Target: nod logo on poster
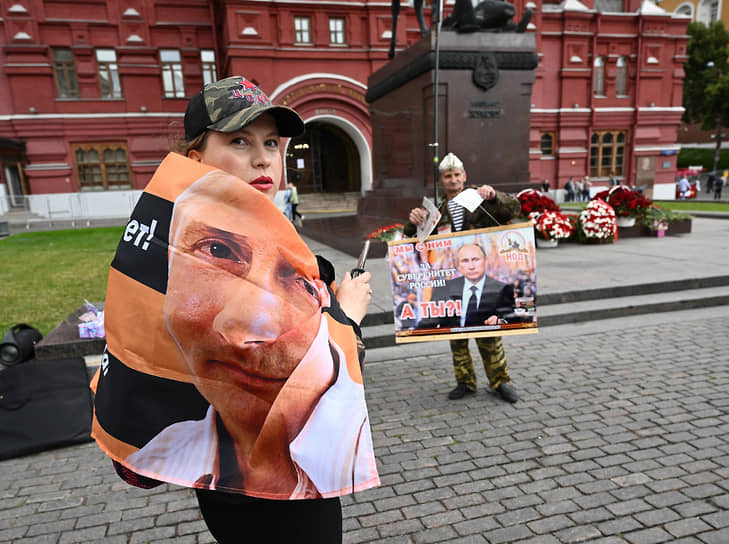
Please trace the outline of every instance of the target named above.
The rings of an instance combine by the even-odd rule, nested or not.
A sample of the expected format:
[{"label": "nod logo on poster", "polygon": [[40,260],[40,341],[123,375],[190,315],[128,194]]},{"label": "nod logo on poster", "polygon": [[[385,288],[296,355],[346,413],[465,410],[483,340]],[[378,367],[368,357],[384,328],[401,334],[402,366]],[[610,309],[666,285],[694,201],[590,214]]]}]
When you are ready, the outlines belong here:
[{"label": "nod logo on poster", "polygon": [[526,239],[522,233],[518,231],[506,231],[501,237],[499,244],[499,253],[506,262],[522,262],[526,261],[529,252]]}]

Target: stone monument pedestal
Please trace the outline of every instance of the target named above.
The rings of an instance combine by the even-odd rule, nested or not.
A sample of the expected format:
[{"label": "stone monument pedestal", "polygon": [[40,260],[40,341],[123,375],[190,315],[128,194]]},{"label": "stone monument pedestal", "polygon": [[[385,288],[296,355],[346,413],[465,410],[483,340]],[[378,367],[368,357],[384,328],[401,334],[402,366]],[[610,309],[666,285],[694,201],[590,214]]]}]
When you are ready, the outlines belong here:
[{"label": "stone monument pedestal", "polygon": [[515,192],[529,185],[529,136],[531,93],[538,61],[534,34],[477,32],[462,35],[452,31],[441,31],[440,39],[438,92],[435,91],[435,35],[431,33],[419,42],[397,55],[392,61],[370,76],[366,98],[369,102],[373,137],[373,190],[359,202],[357,214],[379,216],[404,221],[413,205],[418,205],[424,195],[434,197],[435,155],[434,98],[438,100],[438,128],[439,158],[453,151],[465,164],[469,182],[478,185],[487,183],[507,192]]}]

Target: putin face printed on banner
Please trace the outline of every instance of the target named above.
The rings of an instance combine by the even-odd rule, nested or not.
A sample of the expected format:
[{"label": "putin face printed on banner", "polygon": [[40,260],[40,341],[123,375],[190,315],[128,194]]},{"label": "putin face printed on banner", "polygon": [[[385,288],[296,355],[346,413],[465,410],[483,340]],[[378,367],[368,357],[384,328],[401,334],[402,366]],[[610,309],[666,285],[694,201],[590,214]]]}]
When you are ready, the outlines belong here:
[{"label": "putin face printed on banner", "polygon": [[459,272],[469,281],[475,284],[485,275],[486,263],[486,258],[482,248],[474,244],[463,245],[458,251],[457,256],[457,267]]},{"label": "putin face printed on banner", "polygon": [[308,349],[317,333],[321,317],[319,293],[314,284],[300,275],[285,257],[270,231],[276,227],[250,204],[251,191],[241,191],[239,179],[221,172],[213,172],[195,183],[176,200],[170,232],[170,252],[168,285],[164,307],[164,322],[197,388],[218,412],[230,434],[238,439],[257,435],[274,400]]}]

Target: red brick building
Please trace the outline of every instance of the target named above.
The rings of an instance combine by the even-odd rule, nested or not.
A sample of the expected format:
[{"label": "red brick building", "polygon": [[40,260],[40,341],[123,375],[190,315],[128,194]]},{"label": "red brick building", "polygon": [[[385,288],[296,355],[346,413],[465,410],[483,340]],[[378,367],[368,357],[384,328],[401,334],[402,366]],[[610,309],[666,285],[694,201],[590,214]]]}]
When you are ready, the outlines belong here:
[{"label": "red brick building", "polygon": [[591,0],[566,0],[560,4],[543,4],[536,14],[537,48],[540,58],[532,99],[531,124],[530,174],[532,181],[547,179],[561,188],[569,177],[580,178],[588,174],[594,186],[605,184],[612,173],[625,184],[644,186],[655,198],[674,198],[674,175],[678,150],[676,139],[682,113],[683,64],[686,59],[687,36],[684,31],[690,19],[664,12],[648,0],[594,0],[600,11],[595,10]]},{"label": "red brick building", "polygon": [[[287,175],[298,178],[300,191],[367,191],[372,185],[372,132],[365,95],[368,76],[387,62],[391,23],[390,4],[341,0],[324,3],[298,2],[179,0],[172,2],[156,0],[2,0],[0,17],[0,211],[22,202],[21,195],[60,195],[47,207],[58,206],[90,214],[111,214],[122,200],[133,201],[182,129],[182,116],[187,100],[205,81],[229,75],[245,75],[259,84],[275,102],[296,107],[308,125],[306,136],[288,142],[286,153]],[[681,90],[686,43],[685,28],[688,21],[663,12],[648,0],[642,5],[630,0],[598,0],[598,11],[590,0],[545,4],[529,2],[535,13],[529,32],[536,32],[540,61],[533,93],[531,118],[530,173],[533,183],[549,179],[552,186],[562,187],[568,177],[590,175],[598,184],[606,181],[610,170],[630,184],[657,184],[655,191],[665,197],[675,169],[676,131],[681,114]],[[397,34],[398,50],[420,39],[413,9],[402,7]],[[525,0],[516,0],[518,20],[525,9]]]}]

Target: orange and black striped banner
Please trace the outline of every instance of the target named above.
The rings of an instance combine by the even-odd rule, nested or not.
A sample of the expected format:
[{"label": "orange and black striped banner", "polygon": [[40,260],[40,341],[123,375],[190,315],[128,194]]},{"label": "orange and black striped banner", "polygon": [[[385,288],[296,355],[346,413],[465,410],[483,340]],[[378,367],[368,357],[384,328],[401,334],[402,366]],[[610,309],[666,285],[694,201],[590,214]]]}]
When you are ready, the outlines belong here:
[{"label": "orange and black striped banner", "polygon": [[185,486],[229,491],[267,498],[288,499],[336,496],[378,485],[360,366],[362,354],[355,330],[336,301],[332,287],[320,279],[317,261],[291,224],[266,196],[236,177],[172,153],[162,163],[137,203],[124,231],[111,266],[105,309],[107,349],[94,383],[96,392],[93,437],[110,457],[139,475]]}]

